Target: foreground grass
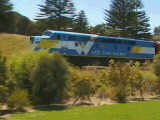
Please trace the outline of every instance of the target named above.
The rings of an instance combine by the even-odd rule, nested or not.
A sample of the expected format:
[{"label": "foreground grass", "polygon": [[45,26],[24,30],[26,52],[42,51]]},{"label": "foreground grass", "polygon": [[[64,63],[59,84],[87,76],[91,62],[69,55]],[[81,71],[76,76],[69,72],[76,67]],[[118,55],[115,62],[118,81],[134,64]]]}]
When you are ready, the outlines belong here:
[{"label": "foreground grass", "polygon": [[8,56],[6,57],[14,55],[20,55],[24,52],[30,50],[31,50],[31,45],[29,41],[29,37],[24,36],[20,35],[12,34],[0,34],[0,51],[2,51],[3,55]]},{"label": "foreground grass", "polygon": [[144,102],[138,103],[124,104],[107,106],[97,107],[79,107],[71,109],[56,111],[57,110],[43,111],[38,111],[33,113],[19,114],[12,115],[9,119],[10,120],[160,120],[160,101],[156,101],[154,102]]}]

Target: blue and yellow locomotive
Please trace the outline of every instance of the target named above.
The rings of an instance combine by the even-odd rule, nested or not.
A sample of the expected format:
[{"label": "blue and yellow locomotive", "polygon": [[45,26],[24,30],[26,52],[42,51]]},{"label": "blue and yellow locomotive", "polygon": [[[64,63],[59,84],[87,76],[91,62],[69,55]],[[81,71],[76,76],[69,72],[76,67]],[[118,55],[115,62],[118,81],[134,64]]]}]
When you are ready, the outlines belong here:
[{"label": "blue and yellow locomotive", "polygon": [[34,50],[37,51],[45,49],[52,53],[55,53],[74,58],[76,58],[75,60],[78,58],[82,61],[87,58],[93,61],[95,60],[102,59],[106,60],[109,59],[118,59],[135,60],[133,59],[140,60],[151,60],[156,55],[158,48],[157,48],[159,44],[155,42],[151,41],[138,40],[122,38],[113,37],[101,36],[89,34],[76,33],[70,32],[56,31],[48,30],[43,33],[42,36],[33,36],[31,37],[31,41],[34,47]]}]

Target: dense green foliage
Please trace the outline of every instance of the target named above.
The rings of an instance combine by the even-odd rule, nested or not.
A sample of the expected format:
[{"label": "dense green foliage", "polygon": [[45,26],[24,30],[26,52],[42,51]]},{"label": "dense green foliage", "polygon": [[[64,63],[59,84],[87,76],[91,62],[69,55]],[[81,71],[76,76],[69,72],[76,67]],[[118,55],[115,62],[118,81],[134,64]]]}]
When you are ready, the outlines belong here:
[{"label": "dense green foliage", "polygon": [[9,0],[1,0],[0,3],[1,12],[0,13],[0,19],[1,17],[0,22],[0,32],[5,32],[3,31],[7,32],[11,32],[10,30],[10,26],[11,28],[12,26],[11,22],[12,24],[12,18],[11,20],[12,16],[11,17],[12,13],[11,15],[12,5]]},{"label": "dense green foliage", "polygon": [[31,23],[31,22],[28,18],[23,16],[20,14],[16,12],[13,12],[12,9],[12,3],[11,5],[10,0],[1,0],[0,2],[0,6],[1,10],[0,17],[1,18],[0,21],[0,32],[16,33],[20,34],[27,35],[28,27]]},{"label": "dense green foliage", "polygon": [[18,90],[13,91],[12,94],[8,97],[8,101],[7,104],[8,102],[8,107],[11,109],[20,111],[24,111],[24,107],[26,107],[30,106],[31,101],[30,103],[28,92],[24,90],[16,89]]},{"label": "dense green foliage", "polygon": [[38,53],[29,53],[24,55],[24,56],[12,58],[12,59],[9,63],[9,78],[8,83],[11,89],[23,89],[27,90],[32,97],[34,103],[37,104],[48,104],[54,102],[60,102],[62,99],[64,95],[65,90],[67,87],[68,73],[67,66],[68,66],[65,60],[61,57],[57,55],[50,54],[46,52],[42,52]]},{"label": "dense green foliage", "polygon": [[93,27],[90,27],[89,30],[90,33],[104,36],[105,35],[111,35],[106,32],[108,32],[106,24],[102,23],[104,24],[99,24]]},{"label": "dense green foliage", "polygon": [[159,105],[160,107],[160,102],[158,101],[154,101],[156,102],[145,102],[137,103],[123,104],[106,106],[96,107],[80,107],[67,110],[57,111],[53,110],[55,109],[48,111],[39,111],[31,113],[21,114],[16,114],[9,117],[9,120],[30,120],[28,119],[35,120],[54,120],[52,119],[61,120],[103,120],[159,120],[160,112],[159,112],[160,110]]},{"label": "dense green foliage", "polygon": [[90,98],[93,94],[94,96],[95,89],[94,91],[95,85],[94,87],[95,83],[93,83],[97,80],[96,79],[92,72],[86,71],[80,71],[80,69],[78,69],[72,68],[71,73],[71,77],[72,75],[70,83],[71,89],[70,87],[71,97],[74,97],[75,99],[76,100],[72,103],[74,104],[79,100],[86,100],[84,99],[90,100]]},{"label": "dense green foliage", "polygon": [[33,88],[32,86],[33,94],[33,95],[37,103],[45,104],[49,104],[55,102],[61,102],[63,99],[65,95],[65,91],[67,88],[67,83],[69,79],[68,66],[66,62],[61,56],[55,55],[50,55],[41,57],[40,58],[31,75],[31,80],[33,83]]},{"label": "dense green foliage", "polygon": [[39,17],[40,21],[42,19],[41,23],[42,21],[43,23],[43,20],[47,21],[48,26],[50,29],[61,30],[66,30],[71,27],[70,26],[74,17],[75,13],[75,10],[74,5],[71,0],[46,0],[45,3],[45,5],[40,5],[40,10],[41,12],[38,17]]},{"label": "dense green foliage", "polygon": [[126,37],[130,38],[143,39],[150,38],[151,36],[150,30],[149,19],[146,15],[145,11],[142,9],[143,7],[141,0],[112,0],[112,3],[109,10],[105,10],[105,14],[106,16],[105,21],[106,19],[108,29],[114,30],[118,32],[120,37]]},{"label": "dense green foliage", "polygon": [[2,56],[1,51],[0,54],[0,85],[5,85],[7,76],[7,71],[6,62],[6,58]]},{"label": "dense green foliage", "polygon": [[87,18],[84,11],[82,9],[76,17],[74,21],[74,26],[73,31],[83,33],[88,33],[89,32],[88,27],[89,27]]},{"label": "dense green foliage", "polygon": [[[144,65],[137,62],[135,63],[132,62],[128,63],[117,63],[113,61],[110,62],[110,65],[103,69],[80,69],[76,67],[71,65],[61,56],[55,54],[51,54],[46,51],[34,53],[26,53],[20,56],[11,57],[7,62],[7,67],[6,64],[6,60],[2,55],[0,58],[0,78],[1,82],[0,87],[0,103],[4,103],[8,100],[7,104],[13,109],[21,109],[31,103],[35,105],[43,104],[46,105],[54,103],[61,103],[71,98],[73,99],[73,104],[75,104],[79,101],[88,100],[91,102],[91,97],[96,97],[102,99],[110,99],[119,102],[127,102],[129,96],[141,96],[142,100],[144,98],[144,94],[151,95],[159,95],[160,91],[160,77],[159,64],[160,59],[159,55],[155,57],[153,65],[150,63]],[[24,99],[17,99],[23,96]],[[22,104],[25,102],[27,104]],[[20,93],[16,95],[16,93]]]},{"label": "dense green foliage", "polygon": [[154,35],[160,35],[160,26],[156,27],[155,27],[154,31]]},{"label": "dense green foliage", "polygon": [[7,69],[6,62],[6,58],[2,56],[1,51],[0,54],[0,102],[2,102],[2,103],[6,101],[8,93],[7,94],[8,91],[8,87],[7,89],[6,84],[7,80],[6,82],[7,78]]}]

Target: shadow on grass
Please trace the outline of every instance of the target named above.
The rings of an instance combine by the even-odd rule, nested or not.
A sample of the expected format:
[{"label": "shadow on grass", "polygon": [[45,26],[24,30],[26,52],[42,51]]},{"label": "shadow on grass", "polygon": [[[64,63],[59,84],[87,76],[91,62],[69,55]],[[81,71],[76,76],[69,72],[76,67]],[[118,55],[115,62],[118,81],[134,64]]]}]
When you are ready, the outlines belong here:
[{"label": "shadow on grass", "polygon": [[156,97],[146,98],[140,98],[142,97],[138,98],[133,98],[129,100],[137,102],[140,101],[150,101],[154,100],[152,101],[156,100],[160,100],[160,96],[154,96]]},{"label": "shadow on grass", "polygon": [[71,106],[59,104],[55,104],[53,105],[46,105],[48,106],[44,105],[45,106],[41,105],[43,106],[38,106],[34,107],[35,110],[42,111],[62,111],[70,108]]},{"label": "shadow on grass", "polygon": [[0,120],[1,120],[1,116],[8,114],[12,114],[16,112],[12,110],[0,110]]}]

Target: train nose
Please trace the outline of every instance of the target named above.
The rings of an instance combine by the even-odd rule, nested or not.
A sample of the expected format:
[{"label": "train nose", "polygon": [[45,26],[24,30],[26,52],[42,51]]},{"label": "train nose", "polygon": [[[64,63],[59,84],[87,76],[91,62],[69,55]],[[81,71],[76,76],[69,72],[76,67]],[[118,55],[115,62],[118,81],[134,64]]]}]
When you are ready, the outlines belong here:
[{"label": "train nose", "polygon": [[30,41],[33,45],[34,39],[34,37],[32,36],[30,36]]}]

